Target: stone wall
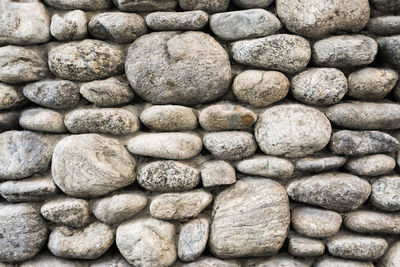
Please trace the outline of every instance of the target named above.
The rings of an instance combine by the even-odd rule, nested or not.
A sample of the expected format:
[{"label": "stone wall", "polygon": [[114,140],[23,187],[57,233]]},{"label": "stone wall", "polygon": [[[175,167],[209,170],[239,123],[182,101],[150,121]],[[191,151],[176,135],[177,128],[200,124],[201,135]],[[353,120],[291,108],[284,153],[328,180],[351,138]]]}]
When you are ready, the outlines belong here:
[{"label": "stone wall", "polygon": [[272,266],[301,267],[310,266],[325,267],[400,266],[400,180],[397,154],[400,136],[400,84],[396,85],[400,64],[400,3],[396,0],[183,0],[0,0],[0,261],[0,266],[129,266],[152,267],[173,266],[204,267]]}]

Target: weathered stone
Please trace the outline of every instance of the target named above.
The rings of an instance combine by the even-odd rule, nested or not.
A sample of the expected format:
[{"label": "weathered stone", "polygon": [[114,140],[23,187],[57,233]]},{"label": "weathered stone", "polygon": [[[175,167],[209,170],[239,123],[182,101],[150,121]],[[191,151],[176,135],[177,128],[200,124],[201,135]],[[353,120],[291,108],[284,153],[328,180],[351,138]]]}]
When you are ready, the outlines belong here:
[{"label": "weathered stone", "polygon": [[291,255],[301,257],[310,257],[319,256],[323,254],[325,249],[325,247],[324,243],[320,240],[316,239],[312,239],[299,236],[291,236],[289,239],[289,246],[288,250]]},{"label": "weathered stone", "polygon": [[136,163],[135,161],[118,141],[95,134],[82,134],[69,136],[58,142],[54,150],[52,161],[52,173],[54,181],[63,192],[71,196],[78,197],[94,197],[103,195],[115,190],[131,184],[135,179],[134,170]]},{"label": "weathered stone", "polygon": [[367,176],[376,176],[386,174],[390,172],[395,168],[396,164],[395,159],[387,155],[383,154],[377,154],[375,155],[365,156],[363,157],[350,159],[345,165],[345,169],[352,173],[356,175]]},{"label": "weathered stone", "polygon": [[106,252],[109,247],[114,243],[114,234],[112,228],[105,224],[99,222],[95,222],[82,229],[75,229],[63,226],[57,227],[53,229],[49,237],[48,247],[52,254],[59,257],[81,259],[94,259],[98,258]]},{"label": "weathered stone", "polygon": [[20,113],[12,111],[14,112],[1,112],[0,115],[0,133],[9,130],[15,130],[20,128],[19,123],[19,114]]},{"label": "weathered stone", "polygon": [[111,0],[44,0],[45,3],[49,6],[56,9],[75,10],[75,9],[88,10],[99,10],[111,8],[112,4]]},{"label": "weathered stone", "polygon": [[207,13],[203,11],[199,10],[194,11],[178,12],[156,12],[148,14],[145,18],[146,23],[148,27],[154,30],[158,31],[183,30],[181,31],[194,30],[199,30],[205,27],[208,22],[209,17]]},{"label": "weathered stone", "polygon": [[393,35],[395,36],[384,37],[378,38],[377,41],[379,46],[379,50],[384,60],[390,64],[391,64],[397,68],[399,68],[400,66],[400,57],[397,53],[400,47],[400,35]]},{"label": "weathered stone", "polygon": [[312,58],[316,65],[320,66],[341,68],[342,67],[352,67],[366,65],[372,63],[374,60],[378,50],[378,46],[376,41],[369,37],[361,35],[339,35],[316,41],[313,46],[313,53]]},{"label": "weathered stone", "polygon": [[283,187],[274,181],[267,179],[259,179],[245,178],[240,180],[231,187],[219,193],[214,202],[213,213],[213,220],[211,225],[209,245],[212,253],[221,258],[230,258],[252,256],[263,256],[277,253],[283,244],[286,237],[290,221],[289,208],[289,202]]},{"label": "weathered stone", "polygon": [[400,10],[400,4],[398,1],[384,0],[371,0],[371,2],[375,8],[381,11],[387,11],[391,12]]},{"label": "weathered stone", "polygon": [[62,14],[57,14],[53,15],[51,19],[51,23],[50,27],[51,35],[55,37],[56,39],[61,41],[78,40],[85,38],[87,34],[87,28],[88,20],[86,15],[84,11],[78,10],[74,10],[61,15]]},{"label": "weathered stone", "polygon": [[267,37],[249,40],[237,41],[232,44],[232,56],[235,61],[241,64],[264,68],[292,73],[301,71],[306,67],[310,60],[311,54],[311,50],[309,42],[300,36],[287,34],[278,34]]},{"label": "weathered stone", "polygon": [[272,2],[273,4],[273,0],[233,0],[233,3],[239,7],[244,9],[255,8],[264,8],[268,7]]},{"label": "weathered stone", "polygon": [[229,88],[231,76],[231,70],[228,55],[219,43],[209,35],[201,32],[187,32],[183,33],[175,32],[155,32],[138,38],[130,47],[128,53],[125,66],[126,74],[132,88],[138,94],[145,100],[154,104],[177,104],[192,105],[212,101],[222,96]]},{"label": "weathered stone", "polygon": [[369,22],[366,27],[367,30],[377,35],[388,35],[399,34],[400,32],[400,16],[382,16],[378,17],[370,18]]},{"label": "weathered stone", "polygon": [[169,266],[173,264],[177,258],[175,245],[174,242],[175,228],[173,224],[166,222],[150,218],[145,218],[124,223],[119,226],[116,233],[116,243],[118,248],[121,253],[129,263],[135,266]]},{"label": "weathered stone", "polygon": [[179,0],[179,4],[182,9],[185,10],[202,10],[207,12],[208,13],[213,13],[222,12],[226,11],[229,5],[229,0],[199,0],[195,1],[189,0]]},{"label": "weathered stone", "polygon": [[400,234],[400,213],[385,213],[373,211],[361,210],[357,210],[359,211],[354,211],[346,215],[344,221],[344,225],[350,230],[361,233],[369,234],[373,233],[384,234]]},{"label": "weathered stone", "polygon": [[[18,266],[21,267],[49,267],[53,266],[62,267],[87,267],[87,264],[84,263],[77,260],[70,260],[57,257],[46,251],[47,252],[42,252],[39,254],[34,258],[28,261],[23,262]],[[9,266],[1,266],[3,267],[7,267]],[[15,266],[11,266],[9,267],[14,267]]]},{"label": "weathered stone", "polygon": [[273,71],[247,70],[237,75],[233,83],[232,88],[234,94],[238,100],[256,107],[265,107],[284,98],[289,91],[290,82],[283,73]]},{"label": "weathered stone", "polygon": [[390,248],[387,252],[381,259],[377,266],[380,267],[395,267],[399,265],[400,261],[400,242],[395,242]]},{"label": "weathered stone", "polygon": [[183,261],[193,261],[199,257],[205,249],[207,242],[209,234],[209,223],[208,219],[204,218],[199,218],[190,221],[183,225],[179,235],[178,244],[178,254],[179,258]]},{"label": "weathered stone", "polygon": [[183,264],[182,267],[239,267],[242,266],[238,263],[234,261],[228,260],[222,260],[217,258],[207,257],[202,257],[196,261],[191,263]]},{"label": "weathered stone", "polygon": [[245,266],[264,267],[272,267],[281,266],[300,267],[311,267],[311,266],[306,260],[302,260],[297,258],[294,258],[290,256],[285,253],[283,253],[268,258],[263,260],[248,260],[249,263]]},{"label": "weathered stone", "polygon": [[285,179],[290,178],[294,171],[294,167],[292,163],[288,160],[276,157],[270,156],[254,156],[254,157],[247,159],[241,161],[236,164],[237,171],[247,174],[261,176],[278,179]]},{"label": "weathered stone", "polygon": [[94,261],[90,262],[90,267],[131,267],[132,265],[128,263],[124,257],[118,252],[114,252],[114,253],[107,254]]},{"label": "weathered stone", "polygon": [[227,185],[232,184],[236,182],[236,174],[235,170],[228,162],[220,160],[216,160],[214,161],[208,161],[202,165],[201,175],[202,183],[204,187],[209,187],[223,185]]},{"label": "weathered stone", "polygon": [[59,112],[48,109],[38,108],[34,108],[32,109],[26,109],[20,114],[19,121],[20,126],[27,130],[47,132],[56,133],[62,133],[66,131],[63,120],[63,115]]},{"label": "weathered stone", "polygon": [[323,113],[313,108],[297,104],[287,104],[275,106],[266,110],[261,116],[255,126],[255,136],[260,149],[266,154],[289,157],[303,157],[312,154],[317,151],[321,150],[328,144],[331,134],[331,126],[329,121]]},{"label": "weathered stone", "polygon": [[15,108],[19,107],[26,102],[26,100],[22,93],[22,91],[20,88],[16,87],[3,83],[0,82],[0,110],[3,110]]},{"label": "weathered stone", "polygon": [[291,92],[296,99],[306,104],[310,105],[323,106],[337,104],[344,96],[347,92],[347,88],[348,88],[346,76],[341,71],[334,68],[313,68],[302,72],[291,79]]},{"label": "weathered stone", "polygon": [[311,205],[315,205],[342,212],[356,209],[366,201],[371,192],[371,187],[368,182],[353,175],[338,172],[336,173],[325,173],[299,179],[292,181],[287,188],[287,193],[293,200],[306,203]]},{"label": "weathered stone", "polygon": [[400,176],[394,175],[389,176],[384,176],[373,182],[372,186],[372,190],[370,200],[372,204],[380,209],[387,211],[395,211],[400,210]]},{"label": "weathered stone", "polygon": [[349,260],[331,257],[323,257],[325,258],[321,258],[315,263],[314,267],[339,267],[337,266],[344,267],[374,267],[374,265],[370,262]]},{"label": "weathered stone", "polygon": [[150,12],[157,11],[174,10],[178,4],[178,0],[123,0],[113,0],[113,1],[116,7],[122,11],[133,12]]},{"label": "weathered stone", "polygon": [[121,48],[117,45],[98,40],[87,39],[82,41],[76,41],[67,43],[63,43],[53,47],[49,50],[48,57],[48,62],[50,70],[53,74],[61,78],[77,81],[90,81],[105,78],[123,73],[125,56]]},{"label": "weathered stone", "polygon": [[346,163],[346,158],[338,156],[327,156],[329,157],[311,158],[305,158],[298,160],[295,164],[295,168],[297,171],[306,172],[319,172],[338,168],[342,166]]}]

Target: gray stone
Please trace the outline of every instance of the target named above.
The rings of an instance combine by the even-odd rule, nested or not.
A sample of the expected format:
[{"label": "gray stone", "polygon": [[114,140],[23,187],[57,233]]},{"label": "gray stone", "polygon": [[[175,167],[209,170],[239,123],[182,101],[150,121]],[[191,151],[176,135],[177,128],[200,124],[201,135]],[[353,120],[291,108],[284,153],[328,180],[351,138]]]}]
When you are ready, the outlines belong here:
[{"label": "gray stone", "polygon": [[331,257],[324,257],[320,259],[315,263],[314,267],[363,267],[374,267],[374,265],[370,262],[349,260]]},{"label": "gray stone", "polygon": [[324,114],[316,109],[302,105],[296,104],[286,104],[272,107],[266,110],[260,117],[254,128],[256,140],[261,150],[266,154],[289,157],[303,157],[312,154],[317,151],[321,150],[328,144],[331,134],[331,126],[329,121]]},{"label": "gray stone", "polygon": [[336,173],[325,173],[299,179],[292,181],[287,188],[287,192],[291,199],[295,201],[303,202],[311,205],[315,205],[342,212],[354,210],[361,206],[368,198],[371,192],[371,187],[368,182],[356,176],[344,173],[334,172]]},{"label": "gray stone", "polygon": [[61,78],[77,81],[89,81],[107,78],[114,75],[117,75],[123,72],[125,56],[120,46],[102,41],[87,39],[86,40],[63,43],[53,47],[49,50],[48,57],[48,62],[50,70],[53,74]]},{"label": "gray stone", "polygon": [[371,0],[371,2],[375,8],[381,11],[387,11],[391,12],[400,10],[400,4],[398,1],[386,0]]},{"label": "gray stone", "polygon": [[118,141],[95,134],[83,134],[69,136],[58,142],[54,150],[52,161],[52,173],[54,181],[62,191],[68,195],[75,197],[97,197],[128,185],[135,181],[135,174],[134,170],[136,163],[132,157]]},{"label": "gray stone", "polygon": [[290,82],[283,73],[273,71],[247,70],[237,75],[233,83],[232,88],[234,94],[238,100],[256,107],[265,107],[284,98],[289,91]]},{"label": "gray stone", "polygon": [[366,29],[374,34],[379,35],[388,35],[399,34],[400,32],[400,16],[382,16],[378,17],[370,18],[369,22],[366,27]]},{"label": "gray stone", "polygon": [[239,7],[244,9],[255,8],[265,8],[267,7],[275,1],[272,0],[233,0],[233,3]]},{"label": "gray stone", "polygon": [[309,42],[300,36],[287,34],[278,34],[256,39],[239,41],[232,43],[232,56],[235,61],[241,64],[270,69],[291,73],[298,72],[304,69],[310,61],[311,54],[311,50]]},{"label": "gray stone", "polygon": [[391,64],[397,68],[399,68],[400,66],[400,57],[397,53],[400,47],[400,35],[392,35],[394,36],[384,37],[378,38],[377,41],[379,46],[379,50],[383,58],[387,63]]},{"label": "gray stone", "polygon": [[207,257],[201,257],[196,261],[189,263],[183,264],[182,267],[240,267],[241,265],[235,261],[227,260],[222,260],[217,258]]},{"label": "gray stone", "polygon": [[132,265],[128,263],[124,257],[118,252],[113,252],[115,253],[111,253],[104,255],[100,258],[94,261],[90,262],[90,263],[89,267],[131,267]]},{"label": "gray stone", "polygon": [[116,235],[116,243],[118,248],[121,253],[129,263],[135,266],[170,266],[175,262],[177,257],[176,252],[176,248],[174,243],[175,229],[174,225],[166,222],[150,218],[145,218],[127,222],[120,225],[117,230]]},{"label": "gray stone", "polygon": [[183,191],[192,189],[198,185],[200,181],[200,173],[198,170],[187,165],[176,161],[170,160],[162,160],[153,162],[140,167],[138,171],[137,179],[139,184],[147,190],[150,191],[164,192]]},{"label": "gray stone", "polygon": [[220,160],[213,161],[208,161],[202,165],[201,176],[203,187],[209,187],[223,185],[227,185],[232,184],[236,182],[236,174],[235,170],[228,162]]},{"label": "gray stone", "polygon": [[387,155],[383,154],[378,154],[356,158],[351,159],[345,164],[345,169],[352,173],[356,175],[367,176],[375,176],[382,175],[386,174],[390,172],[395,168],[396,164],[395,159]]},{"label": "gray stone", "polygon": [[288,250],[291,255],[301,257],[313,257],[322,255],[324,253],[325,247],[324,243],[320,240],[316,239],[307,238],[299,236],[291,236],[289,239],[289,246]]},{"label": "gray stone", "polygon": [[338,156],[326,156],[328,157],[310,158],[305,158],[298,160],[295,164],[295,168],[297,171],[306,172],[320,172],[324,171],[338,168],[342,166],[346,163],[346,158]]},{"label": "gray stone", "polygon": [[399,265],[400,261],[400,242],[395,242],[390,248],[384,256],[382,257],[377,266],[380,267],[395,267]]},{"label": "gray stone", "polygon": [[124,0],[113,0],[114,3],[117,8],[123,11],[132,12],[150,12],[157,11],[174,10],[178,4],[178,0]]},{"label": "gray stone", "polygon": [[386,213],[373,211],[363,210],[359,210],[346,214],[344,221],[344,225],[350,230],[361,233],[370,234],[374,233],[381,234],[400,234],[400,213]]},{"label": "gray stone", "polygon": [[48,109],[38,108],[33,108],[31,109],[26,109],[20,114],[19,121],[20,126],[27,130],[47,132],[56,133],[64,133],[66,130],[63,120],[63,115],[59,112]]},{"label": "gray stone", "polygon": [[171,31],[180,30],[184,31],[191,30],[199,30],[205,27],[208,22],[209,17],[207,13],[203,11],[199,10],[194,11],[178,12],[156,12],[148,14],[145,18],[145,20],[149,28],[158,31]]},{"label": "gray stone", "polygon": [[0,110],[3,110],[17,108],[23,105],[26,101],[21,89],[17,87],[16,87],[3,83],[0,82]]},{"label": "gray stone", "polygon": [[245,178],[240,180],[231,187],[219,193],[214,202],[209,244],[211,252],[215,255],[221,258],[231,258],[253,256],[262,256],[274,254],[281,248],[286,237],[290,222],[289,205],[289,201],[284,189],[280,184],[268,179],[259,179]]},{"label": "gray stone", "polygon": [[86,15],[84,11],[79,10],[75,10],[62,14],[57,14],[53,15],[51,19],[51,23],[50,27],[51,35],[55,37],[56,39],[61,41],[78,40],[82,39],[86,37],[88,32],[87,29],[88,20]]},{"label": "gray stone", "polygon": [[17,112],[11,111],[13,112],[1,112],[0,115],[0,133],[9,130],[13,130],[18,129],[20,128],[19,123],[19,113]]},{"label": "gray stone", "polygon": [[84,228],[79,229],[75,229],[63,226],[54,228],[49,236],[48,247],[52,254],[58,257],[80,259],[96,259],[103,255],[114,242],[114,236],[113,229],[108,225],[98,222],[94,222]]},{"label": "gray stone", "polygon": [[254,156],[254,157],[242,160],[236,164],[237,171],[247,174],[253,175],[262,176],[275,179],[285,179],[290,178],[294,171],[294,167],[292,163],[288,160],[276,157],[270,156]]},{"label": "gray stone", "polygon": [[208,13],[213,13],[222,12],[226,11],[229,5],[229,0],[199,0],[195,1],[189,0],[179,0],[179,4],[182,9],[185,10],[202,10],[207,12]]},{"label": "gray stone", "polygon": [[258,267],[275,267],[279,266],[298,267],[311,267],[310,263],[309,263],[305,260],[303,260],[296,258],[290,256],[285,253],[283,253],[268,258],[263,260],[249,260],[250,263],[245,266]]},{"label": "gray stone", "polygon": [[112,4],[111,0],[44,0],[45,3],[49,6],[53,8],[58,9],[73,10],[78,9],[91,11],[92,10],[98,10],[107,9],[112,7]]},{"label": "gray stone", "polygon": [[316,41],[313,46],[313,53],[312,58],[316,65],[320,66],[341,68],[342,67],[353,67],[367,65],[373,62],[378,50],[378,45],[376,41],[369,37],[361,35],[339,35]]},{"label": "gray stone", "polygon": [[209,102],[218,98],[225,94],[229,88],[231,76],[231,71],[228,54],[216,40],[209,35],[201,32],[155,32],[143,36],[137,39],[129,48],[125,66],[126,74],[132,88],[138,94],[145,100],[154,104],[174,104],[193,105],[199,103]]},{"label": "gray stone", "polygon": [[309,105],[324,106],[336,104],[342,99],[347,92],[348,86],[346,76],[341,71],[334,68],[313,68],[302,72],[291,79],[291,92],[296,99],[304,103]]},{"label": "gray stone", "polygon": [[79,87],[74,83],[70,81],[66,80],[44,80],[37,82],[26,85],[23,89],[24,95],[31,101],[39,105],[51,108],[62,109],[68,109],[72,108],[77,105],[80,99],[79,91]]},{"label": "gray stone", "polygon": [[181,260],[188,262],[196,260],[203,252],[206,246],[209,234],[209,223],[208,219],[204,218],[198,218],[188,222],[184,224],[180,232],[178,242],[178,255]]},{"label": "gray stone", "polygon": [[39,254],[34,258],[28,261],[23,262],[18,266],[21,267],[51,267],[55,266],[60,267],[89,267],[85,263],[75,260],[69,260],[57,257],[46,251],[47,252],[42,252]]},{"label": "gray stone", "polygon": [[384,176],[372,183],[372,190],[370,200],[372,205],[382,210],[389,211],[395,211],[400,210],[400,176],[394,175]]}]

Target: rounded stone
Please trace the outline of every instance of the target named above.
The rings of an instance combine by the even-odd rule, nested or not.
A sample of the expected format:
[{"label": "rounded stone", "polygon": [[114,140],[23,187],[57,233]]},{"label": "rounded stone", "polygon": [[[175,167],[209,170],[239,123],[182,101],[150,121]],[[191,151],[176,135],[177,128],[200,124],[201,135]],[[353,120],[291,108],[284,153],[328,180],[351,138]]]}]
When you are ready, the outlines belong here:
[{"label": "rounded stone", "polygon": [[54,150],[52,161],[52,173],[54,181],[62,191],[68,195],[76,197],[95,197],[104,195],[114,190],[121,188],[130,184],[135,180],[134,170],[136,162],[129,154],[121,144],[113,139],[100,136],[96,134],[83,134],[69,136],[58,142]]},{"label": "rounded stone", "polygon": [[0,110],[3,110],[17,108],[19,107],[26,102],[26,100],[20,88],[16,87],[3,83],[0,82]]},{"label": "rounded stone", "polygon": [[20,126],[27,130],[47,132],[56,133],[62,133],[66,131],[63,120],[63,115],[59,112],[48,109],[38,108],[31,109],[27,109],[23,111],[20,115],[19,122]]},{"label": "rounded stone", "polygon": [[399,11],[400,9],[400,4],[398,1],[386,0],[371,0],[372,5],[377,9],[381,11],[390,11],[388,12]]},{"label": "rounded stone", "polygon": [[384,37],[378,38],[377,41],[379,46],[379,50],[384,60],[395,67],[398,68],[400,67],[400,57],[397,53],[400,47],[400,35],[392,35],[394,36]]},{"label": "rounded stone", "polygon": [[223,12],[227,10],[229,5],[229,0],[199,0],[195,1],[189,0],[179,0],[179,4],[182,9],[185,10],[202,10],[207,12],[208,13],[212,13]]},{"label": "rounded stone", "polygon": [[271,0],[233,0],[233,3],[239,7],[243,9],[256,8],[265,8],[272,4],[275,1]]},{"label": "rounded stone", "polygon": [[319,172],[338,168],[342,166],[346,163],[346,158],[338,156],[329,156],[327,157],[305,158],[298,160],[295,164],[295,168],[297,171],[306,172]]},{"label": "rounded stone", "polygon": [[200,32],[187,32],[183,33],[175,32],[156,32],[139,37],[129,48],[125,66],[126,74],[132,88],[138,94],[145,100],[154,104],[177,104],[192,105],[211,101],[217,99],[227,92],[230,84],[231,76],[231,70],[228,56],[226,52],[216,40],[207,34]]},{"label": "rounded stone", "polygon": [[114,3],[117,8],[122,11],[131,12],[150,12],[159,11],[174,10],[178,4],[178,0],[150,0],[152,1],[146,0],[113,0]]},{"label": "rounded stone", "polygon": [[290,178],[294,171],[294,167],[292,163],[288,160],[276,157],[270,156],[254,156],[254,157],[242,160],[236,164],[237,171],[247,174],[261,176],[276,179],[285,179]]},{"label": "rounded stone", "polygon": [[324,253],[325,247],[323,241],[317,239],[313,239],[307,238],[300,236],[291,236],[289,239],[289,245],[288,250],[291,255],[301,257],[313,257],[322,255]]},{"label": "rounded stone", "polygon": [[199,30],[205,27],[208,22],[209,17],[207,13],[203,11],[199,10],[194,11],[178,12],[156,12],[148,14],[145,18],[146,23],[148,27],[154,30],[159,31],[175,31],[180,30],[184,31],[191,30]]},{"label": "rounded stone", "polygon": [[20,129],[19,120],[19,113],[15,111],[10,111],[12,112],[4,112],[0,113],[0,133],[9,130],[13,130]]},{"label": "rounded stone", "polygon": [[372,183],[372,190],[370,200],[372,205],[382,210],[389,211],[396,211],[400,210],[400,176],[394,175],[384,176]]},{"label": "rounded stone", "polygon": [[344,224],[349,230],[361,233],[370,234],[374,233],[379,234],[400,234],[400,227],[398,227],[400,220],[400,213],[385,213],[373,211],[363,210],[359,210],[346,214],[344,221]]},{"label": "rounded stone", "polygon": [[380,260],[377,266],[380,267],[395,267],[399,265],[400,263],[400,242],[398,241],[394,243],[387,252]]},{"label": "rounded stone", "polygon": [[[37,266],[48,267],[54,266],[61,267],[85,267],[85,266],[81,261],[77,260],[71,260],[57,257],[53,255],[49,252],[48,251],[44,251],[44,252],[39,253],[36,257],[28,261],[23,262],[18,266],[23,267],[39,267]],[[15,267],[13,266],[3,265],[1,266],[4,267]]]},{"label": "rounded stone", "polygon": [[51,23],[50,27],[51,35],[55,37],[56,39],[61,41],[78,40],[85,38],[87,34],[87,28],[88,20],[86,15],[84,11],[79,10],[75,10],[62,14],[57,14],[53,15],[51,19]]},{"label": "rounded stone", "polygon": [[315,267],[338,267],[336,266],[345,267],[375,267],[373,266],[375,265],[370,262],[362,261],[357,261],[332,257],[321,257],[321,258],[317,260],[314,266]]},{"label": "rounded stone", "polygon": [[202,168],[201,172],[201,176],[203,187],[210,187],[222,185],[227,185],[232,184],[236,182],[236,174],[235,170],[232,165],[225,161],[219,160],[215,160],[211,161],[207,161],[200,167]]},{"label": "rounded stone", "polygon": [[198,218],[188,222],[184,224],[180,232],[178,242],[178,255],[181,260],[187,262],[191,262],[197,259],[203,252],[206,247],[208,239],[209,233],[209,222],[207,218]]},{"label": "rounded stone", "polygon": [[366,27],[367,30],[374,34],[379,35],[390,35],[399,34],[400,32],[400,16],[396,16],[386,15],[385,16],[381,16],[372,18],[370,18],[369,22]]},{"label": "rounded stone", "polygon": [[222,260],[217,258],[211,257],[203,257],[205,256],[201,257],[197,260],[193,262],[184,264],[183,267],[205,267],[203,266],[212,267],[239,267],[242,265],[237,262],[238,261],[232,260]]},{"label": "rounded stone", "polygon": [[112,1],[110,0],[44,0],[45,3],[49,6],[56,9],[73,10],[77,9],[86,10],[90,11],[107,9],[112,7]]},{"label": "rounded stone", "polygon": [[255,126],[255,136],[260,149],[266,154],[289,157],[303,157],[323,149],[329,142],[331,134],[331,126],[329,121],[323,113],[313,108],[297,104],[287,104],[275,106],[266,110],[261,116]]},{"label": "rounded stone", "polygon": [[387,155],[383,154],[377,154],[373,155],[351,159],[345,164],[345,169],[352,173],[356,175],[367,176],[375,176],[382,175],[386,174],[390,172],[395,168],[396,164],[395,159]]}]

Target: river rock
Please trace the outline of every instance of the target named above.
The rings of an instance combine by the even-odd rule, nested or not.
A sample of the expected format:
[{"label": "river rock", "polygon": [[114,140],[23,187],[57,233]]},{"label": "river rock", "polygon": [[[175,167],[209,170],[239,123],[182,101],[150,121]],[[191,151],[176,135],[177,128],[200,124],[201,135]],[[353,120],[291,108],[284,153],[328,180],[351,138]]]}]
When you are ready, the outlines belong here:
[{"label": "river rock", "polygon": [[144,0],[113,0],[113,1],[116,7],[122,11],[131,12],[147,12],[160,11],[171,10],[175,9],[178,3],[178,0],[150,0],[152,1]]},{"label": "river rock", "polygon": [[301,257],[313,257],[322,255],[324,253],[325,247],[324,243],[321,240],[308,238],[300,236],[291,236],[289,239],[289,245],[288,250],[291,255]]},{"label": "river rock", "polygon": [[146,23],[148,27],[154,30],[159,31],[173,31],[180,30],[184,31],[191,30],[199,30],[205,27],[208,22],[209,17],[207,13],[203,11],[199,10],[194,11],[178,12],[156,12],[148,14],[145,18]]},{"label": "river rock", "polygon": [[200,257],[198,260],[190,263],[183,264],[182,267],[238,267],[242,266],[237,262],[232,260],[222,260],[217,258],[209,257]]},{"label": "river rock", "polygon": [[251,260],[251,259],[246,262],[246,266],[263,267],[273,267],[280,266],[301,267],[310,267],[310,264],[306,262],[308,261],[306,260],[302,260],[298,258],[295,258],[290,256],[285,253],[280,254],[276,255],[269,257],[262,259],[256,260],[258,259]]},{"label": "river rock", "polygon": [[216,160],[212,161],[207,161],[202,165],[201,176],[203,187],[209,187],[223,185],[227,185],[232,184],[236,182],[236,173],[234,168],[228,162],[220,160]]},{"label": "river rock", "polygon": [[370,200],[373,205],[378,208],[382,210],[389,211],[395,211],[400,210],[400,176],[394,175],[384,176],[373,182],[372,186],[372,190]]},{"label": "river rock", "polygon": [[384,0],[371,0],[371,2],[375,8],[381,11],[390,11],[388,12],[399,11],[400,9],[400,4],[398,1]]},{"label": "river rock", "polygon": [[107,253],[103,256],[96,260],[90,262],[90,267],[131,267],[132,265],[128,263],[124,257],[117,251],[113,252],[115,253]]},{"label": "river rock", "polygon": [[369,234],[373,233],[382,234],[400,234],[400,227],[398,227],[400,220],[400,213],[386,213],[373,211],[363,210],[357,210],[359,211],[354,211],[346,215],[344,221],[344,225],[350,230],[361,233]]},{"label": "river rock", "polygon": [[52,16],[50,28],[51,34],[53,36],[58,40],[62,41],[79,40],[85,38],[87,35],[87,28],[88,20],[86,15],[84,11],[79,10],[75,10],[62,14],[56,14]]},{"label": "river rock", "polygon": [[[62,267],[88,267],[83,262],[76,260],[70,260],[57,257],[53,255],[50,252],[46,251],[40,253],[34,258],[28,261],[23,262],[18,266],[21,267],[49,267],[53,266]],[[1,266],[4,267],[15,267],[13,266]]]},{"label": "river rock", "polygon": [[390,35],[399,34],[400,32],[400,16],[393,16],[387,15],[389,16],[382,16],[371,18],[370,18],[369,22],[366,27],[367,30],[374,34],[379,35]]},{"label": "river rock", "polygon": [[395,242],[390,248],[387,252],[381,259],[377,266],[380,267],[395,267],[399,265],[400,261],[400,242]]},{"label": "river rock", "polygon": [[387,155],[383,154],[377,154],[375,155],[365,156],[363,157],[350,159],[345,165],[345,169],[352,173],[356,175],[367,176],[376,176],[386,174],[390,172],[395,168],[396,164],[395,159]]},{"label": "river rock", "polygon": [[0,115],[0,133],[9,130],[13,130],[20,129],[19,122],[19,113],[15,111],[10,111],[12,112],[1,112]]},{"label": "river rock", "polygon": [[125,67],[126,74],[131,86],[135,92],[148,102],[155,104],[175,104],[192,105],[211,101],[220,97],[226,93],[230,85],[231,71],[228,54],[216,40],[209,35],[201,32],[187,32],[183,33],[175,32],[155,32],[144,36],[137,39],[129,49]]},{"label": "river rock", "polygon": [[379,45],[379,50],[384,60],[395,67],[398,68],[400,67],[400,57],[397,52],[399,50],[400,46],[400,35],[393,35],[395,36],[384,37],[378,38],[377,41]]},{"label": "river rock", "polygon": [[207,244],[209,233],[209,223],[208,219],[204,218],[198,218],[188,222],[184,224],[180,232],[178,242],[178,257],[183,261],[187,262],[193,261],[199,257],[203,252]]},{"label": "river rock", "polygon": [[310,158],[305,158],[298,160],[295,164],[295,168],[297,171],[306,172],[320,172],[324,171],[338,168],[342,166],[346,163],[346,158],[338,156],[326,156],[328,157]]},{"label": "river rock", "polygon": [[179,0],[179,4],[182,9],[185,10],[202,10],[207,12],[208,13],[213,13],[222,12],[226,11],[229,5],[229,0],[200,0],[196,1],[188,0]]},{"label": "river rock", "polygon": [[294,171],[294,167],[292,163],[288,160],[276,157],[270,156],[254,156],[254,157],[242,160],[236,164],[237,171],[247,174],[277,179],[285,179],[290,178]]},{"label": "river rock", "polygon": [[316,261],[316,262],[313,267],[336,267],[340,266],[341,267],[374,267],[374,266],[371,262],[361,261],[357,261],[344,259],[331,257],[323,257]]},{"label": "river rock", "polygon": [[45,3],[49,6],[56,9],[63,9],[68,10],[72,9],[73,10],[77,9],[86,10],[99,10],[111,8],[112,4],[111,0],[44,0]]},{"label": "river rock", "polygon": [[48,109],[38,108],[34,108],[30,109],[25,109],[20,115],[19,122],[20,126],[27,130],[47,132],[56,133],[62,133],[66,131],[63,120],[63,115],[59,112]]},{"label": "river rock", "polygon": [[20,88],[16,87],[3,83],[0,82],[0,110],[3,110],[17,108],[19,107],[26,102],[26,100]]},{"label": "river rock", "polygon": [[233,3],[239,7],[243,9],[258,8],[264,8],[268,7],[272,2],[273,4],[273,0],[233,0]]}]

